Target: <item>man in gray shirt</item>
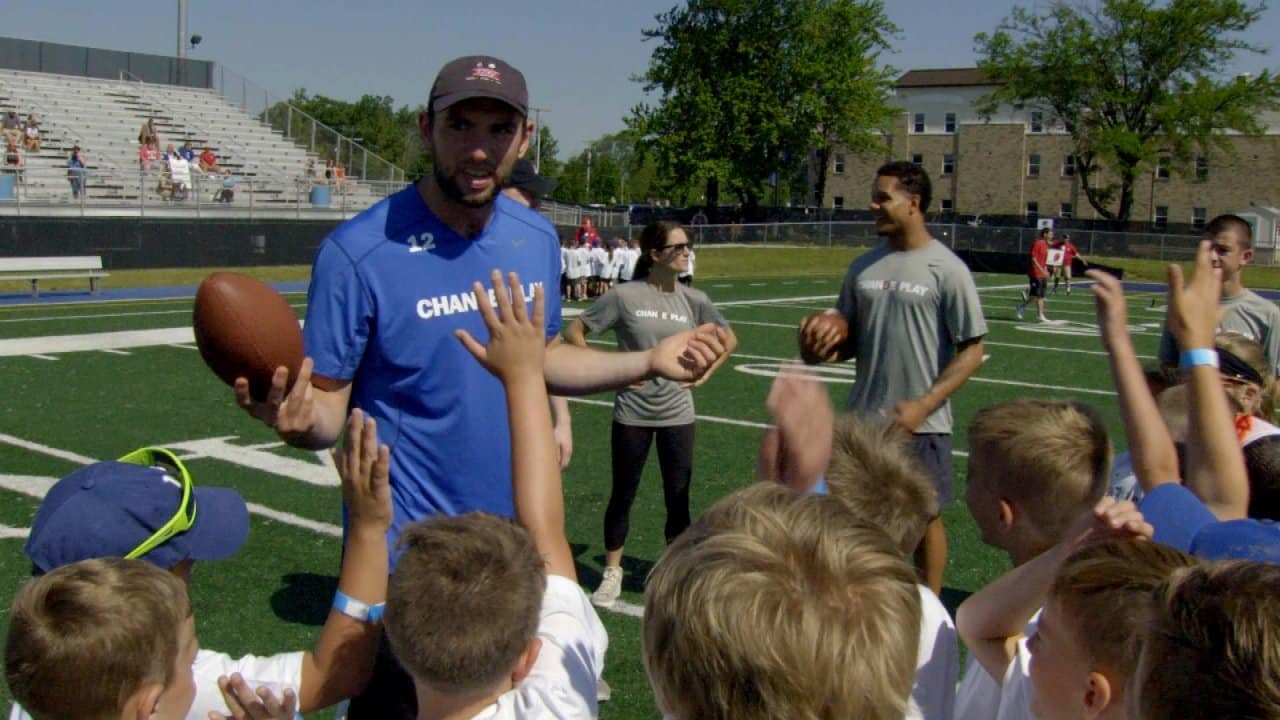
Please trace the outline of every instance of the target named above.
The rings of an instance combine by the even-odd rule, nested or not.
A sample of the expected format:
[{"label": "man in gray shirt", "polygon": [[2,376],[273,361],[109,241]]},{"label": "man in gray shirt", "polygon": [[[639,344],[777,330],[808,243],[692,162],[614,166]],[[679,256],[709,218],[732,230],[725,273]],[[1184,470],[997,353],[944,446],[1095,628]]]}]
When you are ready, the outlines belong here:
[{"label": "man in gray shirt", "polygon": [[[892,162],[878,169],[870,203],[883,243],[855,260],[848,270],[835,309],[809,315],[801,324],[799,338],[801,355],[808,364],[856,358],[857,378],[849,396],[848,409],[858,413],[888,416],[912,434],[916,452],[937,488],[940,508],[953,503],[951,437],[953,424],[949,399],[981,365],[987,328],[975,284],[967,267],[951,251],[929,235],[924,219],[931,195],[930,180],[923,169],[909,162]],[[946,535],[940,517],[931,524],[915,560],[935,593],[940,591],[946,562]]]},{"label": "man in gray shirt", "polygon": [[[1273,374],[1280,378],[1280,333],[1276,332],[1280,324],[1280,307],[1244,287],[1242,283],[1243,270],[1252,260],[1252,229],[1248,222],[1236,215],[1227,214],[1214,217],[1206,227],[1205,238],[1211,241],[1213,266],[1222,270],[1222,292],[1219,304],[1220,318],[1219,331],[1231,331],[1240,333],[1260,344]],[[1166,327],[1162,336],[1158,353],[1161,364],[1166,370],[1177,369],[1179,362],[1178,348],[1173,336]]]}]

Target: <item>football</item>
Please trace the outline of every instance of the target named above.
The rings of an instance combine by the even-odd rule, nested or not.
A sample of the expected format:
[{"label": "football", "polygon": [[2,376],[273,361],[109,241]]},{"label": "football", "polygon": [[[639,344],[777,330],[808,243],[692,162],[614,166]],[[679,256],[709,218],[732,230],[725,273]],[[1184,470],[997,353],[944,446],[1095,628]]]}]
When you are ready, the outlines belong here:
[{"label": "football", "polygon": [[193,330],[200,355],[211,370],[228,385],[233,385],[237,377],[244,377],[249,380],[251,396],[256,400],[264,400],[271,386],[271,379],[277,367],[286,366],[290,374],[286,389],[292,386],[304,358],[303,338],[297,317],[287,301],[276,291],[260,280],[239,273],[219,272],[207,276],[197,290],[193,315]]}]

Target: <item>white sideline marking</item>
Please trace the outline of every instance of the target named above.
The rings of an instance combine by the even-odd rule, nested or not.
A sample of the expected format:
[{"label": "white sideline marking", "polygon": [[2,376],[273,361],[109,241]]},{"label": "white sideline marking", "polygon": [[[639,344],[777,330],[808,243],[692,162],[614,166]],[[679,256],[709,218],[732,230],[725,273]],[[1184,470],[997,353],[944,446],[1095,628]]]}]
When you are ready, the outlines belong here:
[{"label": "white sideline marking", "polygon": [[0,524],[0,539],[25,539],[29,534],[29,528],[16,528]]},{"label": "white sideline marking", "polygon": [[27,356],[30,357],[42,360],[49,361],[55,361],[59,359],[56,357],[44,354],[32,353]]},{"label": "white sideline marking", "polygon": [[[733,425],[743,427],[766,429],[772,427],[770,424],[751,421],[726,418],[714,416],[696,415],[694,419],[713,423]],[[568,400],[576,403],[606,407],[613,407],[614,403],[610,401],[598,400],[590,398],[569,397]]]},{"label": "white sideline marking", "polygon": [[100,350],[100,352],[108,354],[128,356],[133,354],[125,350],[111,349],[108,348]]},{"label": "white sideline marking", "polygon": [[198,350],[198,347],[196,345],[188,344],[179,344],[175,343],[168,346],[176,348],[190,350]]},{"label": "white sideline marking", "polygon": [[31,355],[38,353],[53,353],[98,351],[108,349],[123,349],[194,342],[194,336],[191,327],[180,327],[130,331],[119,331],[83,334],[49,336],[0,340],[0,357]]}]

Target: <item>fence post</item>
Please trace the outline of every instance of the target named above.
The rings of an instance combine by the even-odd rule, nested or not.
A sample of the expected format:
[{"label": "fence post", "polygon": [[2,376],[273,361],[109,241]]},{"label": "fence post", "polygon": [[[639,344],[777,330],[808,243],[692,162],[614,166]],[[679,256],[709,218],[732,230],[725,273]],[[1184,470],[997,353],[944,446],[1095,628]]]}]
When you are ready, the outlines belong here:
[{"label": "fence post", "polygon": [[1160,260],[1166,260],[1165,247],[1165,235],[1161,234],[1160,237]]}]

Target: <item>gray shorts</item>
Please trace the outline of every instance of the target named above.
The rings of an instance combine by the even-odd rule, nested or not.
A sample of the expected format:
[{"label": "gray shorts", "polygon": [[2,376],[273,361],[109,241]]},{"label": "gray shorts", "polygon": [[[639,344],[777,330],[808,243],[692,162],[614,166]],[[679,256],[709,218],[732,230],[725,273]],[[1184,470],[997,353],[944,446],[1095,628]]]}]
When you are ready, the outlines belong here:
[{"label": "gray shorts", "polygon": [[915,453],[933,484],[936,490],[940,510],[949,507],[954,503],[952,438],[951,434],[927,433],[925,434],[913,434],[912,442]]}]

